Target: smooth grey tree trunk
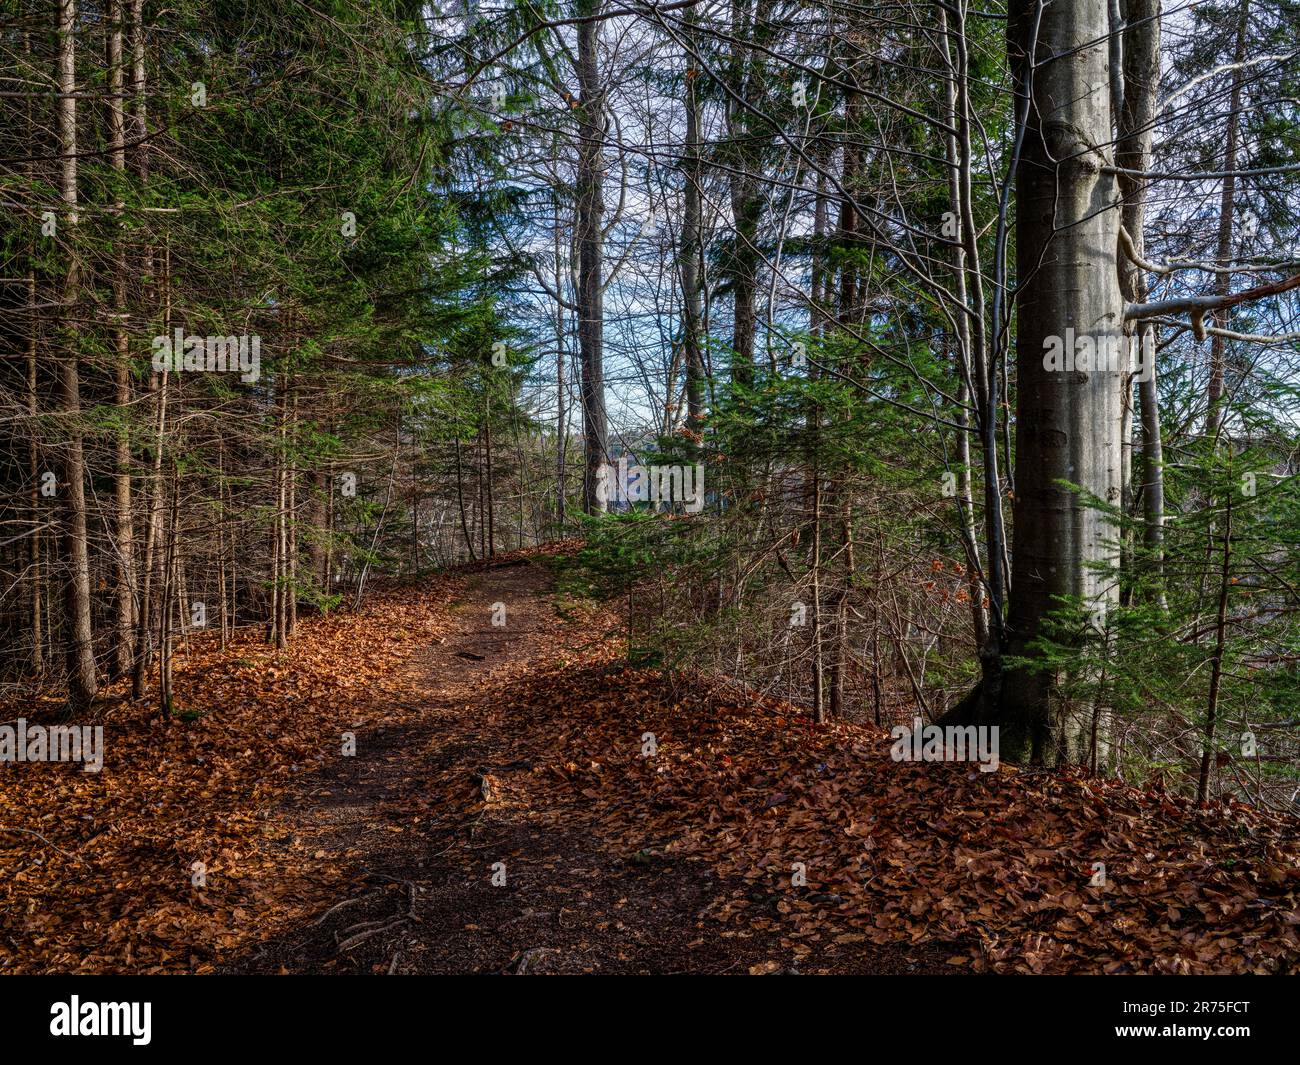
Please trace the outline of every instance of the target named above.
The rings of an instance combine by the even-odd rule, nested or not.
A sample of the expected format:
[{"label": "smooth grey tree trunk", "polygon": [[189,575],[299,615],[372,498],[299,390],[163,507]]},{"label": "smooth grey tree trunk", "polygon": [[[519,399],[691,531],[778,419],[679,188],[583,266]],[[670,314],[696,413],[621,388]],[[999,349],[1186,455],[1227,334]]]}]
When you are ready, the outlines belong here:
[{"label": "smooth grey tree trunk", "polygon": [[[1049,340],[1074,334],[1121,350],[1123,304],[1117,266],[1119,211],[1116,178],[1107,172],[1111,123],[1107,0],[1073,0],[1042,5],[1032,0],[1013,0],[1008,47],[1018,95],[1030,99],[1021,157],[1017,167],[1017,444],[1008,650],[1011,655],[1038,657],[1032,646],[1048,613],[1072,596],[1103,607],[1116,598],[1115,580],[1089,567],[1117,564],[1117,534],[1098,510],[1060,481],[1074,484],[1109,504],[1119,504],[1122,485],[1121,427],[1127,359],[1122,357],[1115,368],[1057,371],[1043,365]],[[999,718],[1003,758],[1040,762],[1081,761],[1087,756],[1088,720],[1065,718],[1056,699],[1056,677],[1022,666],[1003,674]]]}]

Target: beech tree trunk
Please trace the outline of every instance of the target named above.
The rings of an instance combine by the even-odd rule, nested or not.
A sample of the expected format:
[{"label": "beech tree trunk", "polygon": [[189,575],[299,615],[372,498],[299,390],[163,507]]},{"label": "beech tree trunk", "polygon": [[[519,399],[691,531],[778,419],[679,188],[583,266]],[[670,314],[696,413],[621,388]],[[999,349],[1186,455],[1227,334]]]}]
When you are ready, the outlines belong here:
[{"label": "beech tree trunk", "polygon": [[[1029,99],[1022,151],[1017,168],[1017,440],[1014,533],[1007,651],[1013,656],[1039,657],[1030,644],[1039,636],[1046,615],[1072,596],[1103,607],[1116,599],[1115,581],[1091,568],[1093,564],[1117,564],[1116,532],[1086,500],[1061,482],[1070,482],[1109,504],[1118,504],[1122,488],[1122,423],[1128,359],[1121,357],[1116,366],[1065,371],[1045,368],[1044,355],[1053,338],[1088,337],[1100,348],[1121,351],[1123,306],[1117,264],[1119,214],[1116,178],[1101,169],[1114,163],[1107,153],[1111,125],[1107,0],[1088,0],[1042,5],[1034,0],[1013,0],[1009,48],[1019,103]],[[1057,702],[1055,678],[1049,673],[1021,667],[1003,675],[999,720],[1003,758],[1048,763],[1083,760],[1089,752],[1088,721],[1065,716]]]}]

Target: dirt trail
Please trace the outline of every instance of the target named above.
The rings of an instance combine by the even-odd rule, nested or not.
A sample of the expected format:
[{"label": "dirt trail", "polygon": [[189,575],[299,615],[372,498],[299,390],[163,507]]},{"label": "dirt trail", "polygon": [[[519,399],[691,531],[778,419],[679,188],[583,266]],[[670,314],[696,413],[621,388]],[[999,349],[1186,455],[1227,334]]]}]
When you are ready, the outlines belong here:
[{"label": "dirt trail", "polygon": [[[314,776],[305,790],[275,815],[317,859],[341,862],[353,878],[351,890],[317,920],[262,944],[256,951],[220,967],[224,972],[455,973],[626,973],[827,971],[824,965],[797,966],[777,931],[724,932],[706,914],[726,888],[702,863],[626,859],[566,814],[553,779],[519,755],[531,724],[504,697],[543,658],[553,658],[557,646],[579,647],[587,636],[580,621],[562,617],[549,593],[551,572],[542,564],[526,563],[473,572],[455,608],[456,629],[439,644],[415,652],[408,662],[410,703],[395,708],[393,724],[357,735],[357,754]],[[832,964],[838,972],[949,972],[939,945],[887,948],[863,945]],[[506,625],[492,625],[493,604],[505,604]]]}]

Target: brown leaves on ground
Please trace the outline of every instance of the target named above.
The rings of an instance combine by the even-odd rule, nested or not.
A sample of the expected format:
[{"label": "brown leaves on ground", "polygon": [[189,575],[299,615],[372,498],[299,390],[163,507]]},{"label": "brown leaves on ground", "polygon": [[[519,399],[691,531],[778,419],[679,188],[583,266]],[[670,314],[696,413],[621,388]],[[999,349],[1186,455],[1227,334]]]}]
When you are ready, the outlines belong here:
[{"label": "brown leaves on ground", "polygon": [[[423,757],[434,770],[409,786],[440,847],[473,847],[462,828],[499,803],[558,816],[564,830],[585,832],[612,865],[631,861],[666,878],[683,875],[678,863],[706,863],[727,886],[702,917],[719,941],[777,931],[797,961],[816,970],[823,959],[871,944],[942,943],[953,971],[1155,973],[1289,972],[1300,958],[1300,855],[1295,820],[1236,806],[1204,810],[1104,780],[958,764],[893,762],[884,733],[841,723],[816,729],[797,711],[704,678],[621,668],[616,617],[579,609],[563,625],[530,627],[527,662],[505,661],[489,680],[448,673],[442,682],[464,709],[438,718],[438,737]],[[339,756],[342,733],[423,713],[407,665],[448,631],[451,581],[378,594],[361,615],[307,620],[292,651],[277,654],[250,632],[223,654],[205,642],[177,663],[177,700],[197,720],[150,723],[147,708],[120,703],[106,714],[106,766],[98,777],[61,764],[0,767],[0,827],[0,862],[0,971],[208,971],[216,960],[337,903],[356,871],[296,840],[284,804],[312,802],[300,775]],[[487,726],[507,737],[491,768],[451,756],[459,739]],[[190,885],[194,861],[206,863],[208,890]],[[537,818],[536,832],[553,831],[557,821]],[[1099,862],[1105,866],[1105,885],[1092,886]],[[656,753],[642,756],[650,732]]]},{"label": "brown leaves on ground", "polygon": [[[375,595],[359,615],[304,619],[296,642],[284,653],[265,645],[260,628],[243,629],[224,653],[209,632],[190,639],[190,654],[178,654],[174,677],[177,716],[165,724],[152,718],[152,703],[123,703],[119,684],[97,720],[104,726],[104,768],[96,775],[73,764],[0,764],[0,972],[135,972],[206,971],[215,959],[321,906],[345,871],[300,848],[269,812],[301,775],[341,755],[343,735],[379,718],[390,720],[409,696],[397,667],[416,647],[434,640],[446,625],[447,581]],[[0,719],[39,718],[33,707],[8,705]],[[195,862],[203,863],[206,887],[194,886]],[[285,844],[298,859],[283,863]]]},{"label": "brown leaves on ground", "polygon": [[[969,971],[1151,973],[1293,972],[1300,957],[1300,855],[1295,820],[1236,806],[1197,811],[1190,804],[1077,774],[1026,773],[1007,766],[988,774],[969,764],[894,762],[885,733],[841,723],[816,729],[787,705],[769,703],[702,678],[678,677],[674,683],[651,671],[620,670],[606,648],[605,658],[535,676],[505,692],[500,714],[527,725],[510,756],[529,761],[547,788],[568,792],[572,815],[626,861],[705,861],[740,887],[711,908],[724,936],[749,927],[787,929],[796,958],[814,963],[827,951],[849,944],[938,941],[967,947],[948,961]],[[658,754],[642,757],[643,735],[653,732]],[[805,870],[806,886],[792,885],[796,862]],[[1097,863],[1105,864],[1105,886],[1093,886]]]}]

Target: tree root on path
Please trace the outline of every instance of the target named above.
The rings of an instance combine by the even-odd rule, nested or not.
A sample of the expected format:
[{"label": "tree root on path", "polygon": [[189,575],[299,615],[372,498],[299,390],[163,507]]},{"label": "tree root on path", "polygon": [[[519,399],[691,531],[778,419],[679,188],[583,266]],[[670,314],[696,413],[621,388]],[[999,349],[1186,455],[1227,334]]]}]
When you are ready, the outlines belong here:
[{"label": "tree root on path", "polygon": [[[377,873],[371,875],[406,887],[407,901],[406,912],[397,916],[360,922],[334,932],[336,955],[350,950],[374,936],[411,922],[419,923],[420,919],[415,911],[416,887],[414,881],[404,880]],[[329,908],[315,923],[318,928],[327,918],[349,906],[380,894],[386,888],[381,888],[343,901]]]},{"label": "tree root on path", "polygon": [[[382,933],[398,927],[409,922],[411,918],[404,915],[388,922],[376,921],[354,926],[356,928],[368,928],[368,930],[362,931],[339,943],[335,953],[340,954],[352,949],[367,940]],[[372,925],[377,927],[367,927]]]}]

